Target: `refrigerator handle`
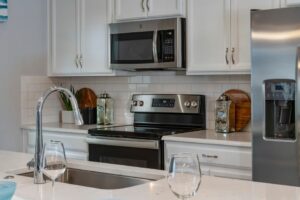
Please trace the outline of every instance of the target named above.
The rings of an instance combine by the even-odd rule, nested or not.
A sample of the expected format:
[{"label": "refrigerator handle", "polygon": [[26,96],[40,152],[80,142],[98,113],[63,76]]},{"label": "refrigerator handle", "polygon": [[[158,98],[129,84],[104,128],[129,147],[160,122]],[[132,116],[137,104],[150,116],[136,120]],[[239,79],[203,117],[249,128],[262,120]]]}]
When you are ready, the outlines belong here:
[{"label": "refrigerator handle", "polygon": [[300,100],[300,91],[299,93],[300,85],[300,47],[298,47],[297,50],[296,67],[296,80],[295,97],[295,133],[296,141],[298,140],[298,136],[300,128],[300,106],[298,105]]}]

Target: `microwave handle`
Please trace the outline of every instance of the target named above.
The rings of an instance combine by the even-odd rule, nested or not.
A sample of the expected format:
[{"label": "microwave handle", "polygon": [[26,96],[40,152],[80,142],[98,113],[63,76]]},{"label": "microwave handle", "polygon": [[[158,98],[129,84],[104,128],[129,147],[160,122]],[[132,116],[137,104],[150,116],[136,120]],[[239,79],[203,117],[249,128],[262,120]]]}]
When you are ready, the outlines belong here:
[{"label": "microwave handle", "polygon": [[158,59],[157,46],[158,32],[156,29],[153,34],[153,45],[152,43],[153,47],[152,45],[153,51],[153,53],[154,63],[158,63]]}]

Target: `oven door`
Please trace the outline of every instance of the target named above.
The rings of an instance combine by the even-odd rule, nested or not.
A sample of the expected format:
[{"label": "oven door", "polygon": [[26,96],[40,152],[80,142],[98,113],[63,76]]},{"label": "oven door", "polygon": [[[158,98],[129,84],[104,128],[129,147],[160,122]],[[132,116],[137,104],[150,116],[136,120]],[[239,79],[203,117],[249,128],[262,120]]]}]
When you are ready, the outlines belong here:
[{"label": "oven door", "polygon": [[132,166],[149,168],[158,169],[163,169],[162,160],[162,151],[160,141],[150,140],[133,139],[115,138],[99,137],[95,136],[91,136],[87,138],[87,142],[89,146],[89,161],[101,162],[114,164],[127,165]]}]

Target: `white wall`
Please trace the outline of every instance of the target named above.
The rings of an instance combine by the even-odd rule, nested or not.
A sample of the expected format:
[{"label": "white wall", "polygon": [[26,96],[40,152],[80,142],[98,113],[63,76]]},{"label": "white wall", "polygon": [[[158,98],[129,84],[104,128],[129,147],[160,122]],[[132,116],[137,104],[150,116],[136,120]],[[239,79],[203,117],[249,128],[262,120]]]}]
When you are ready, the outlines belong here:
[{"label": "white wall", "polygon": [[20,129],[21,117],[20,98],[21,92],[20,93],[21,82],[20,84],[21,75],[46,75],[46,7],[46,0],[8,0],[9,12],[9,20],[4,23],[0,23],[0,106],[0,149],[15,150],[21,150],[21,133]]}]

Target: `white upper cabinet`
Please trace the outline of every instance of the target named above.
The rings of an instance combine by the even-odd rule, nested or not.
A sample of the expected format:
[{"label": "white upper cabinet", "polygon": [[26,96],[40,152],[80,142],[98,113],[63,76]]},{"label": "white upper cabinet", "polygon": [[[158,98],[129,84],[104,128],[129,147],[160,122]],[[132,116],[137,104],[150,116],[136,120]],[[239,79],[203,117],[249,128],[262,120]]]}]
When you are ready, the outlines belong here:
[{"label": "white upper cabinet", "polygon": [[246,71],[250,72],[251,66],[251,44],[250,40],[251,36],[251,10],[262,10],[266,9],[279,8],[280,4],[281,3],[277,0],[236,0],[231,0],[232,9],[231,12],[231,20],[232,18],[231,26],[231,41],[230,45],[231,57],[231,71],[235,71],[240,72]]},{"label": "white upper cabinet", "polygon": [[110,18],[110,12],[108,12],[110,7],[109,0],[48,0],[49,12],[49,21],[48,54],[48,76],[68,76],[109,75],[113,75],[113,71],[109,69],[108,58],[108,25]]},{"label": "white upper cabinet", "polygon": [[149,17],[172,16],[183,16],[185,13],[185,1],[183,0],[148,0],[147,3],[148,11],[148,15]]},{"label": "white upper cabinet", "polygon": [[187,36],[188,40],[187,45],[188,48],[187,53],[187,63],[189,72],[202,72],[208,71],[212,72],[217,71],[224,71],[228,70],[226,63],[225,56],[226,52],[226,46],[230,39],[229,31],[228,29],[230,24],[229,17],[225,15],[229,14],[226,10],[230,6],[227,1],[213,0],[189,0],[188,3],[187,30]]},{"label": "white upper cabinet", "polygon": [[138,19],[147,17],[147,12],[145,2],[144,0],[115,0],[115,19],[117,20],[121,20]]},{"label": "white upper cabinet", "polygon": [[107,74],[112,74],[112,71],[109,67],[108,58],[108,49],[109,45],[108,43],[109,31],[108,22],[110,21],[108,12],[104,12],[109,8],[108,0],[84,0],[82,6],[83,6],[82,13],[82,17],[81,24],[82,29],[81,36],[81,53],[83,57],[82,62],[82,72],[88,74],[95,74],[99,73],[104,75]]},{"label": "white upper cabinet", "polygon": [[295,6],[299,6],[300,4],[300,0],[281,0],[282,6],[283,7]]},{"label": "white upper cabinet", "polygon": [[184,17],[185,13],[185,6],[186,0],[131,0],[114,0],[114,9],[115,7],[114,16],[115,21],[127,21],[134,20],[143,19],[151,17],[152,18],[175,17]]},{"label": "white upper cabinet", "polygon": [[71,0],[52,0],[50,5],[52,10],[51,15],[51,20],[52,24],[50,31],[49,36],[51,36],[49,43],[48,42],[49,50],[48,58],[49,64],[49,72],[58,74],[69,73],[73,73],[76,68],[76,62],[75,58],[77,54],[79,46],[77,40],[78,42],[78,38],[77,21],[76,22],[77,14],[77,1]]},{"label": "white upper cabinet", "polygon": [[252,9],[267,9],[276,8],[280,6],[279,0],[223,0],[187,0],[187,10],[188,14],[187,19],[187,32],[188,36],[187,51],[187,74],[193,75],[202,74],[246,74],[251,72],[250,42],[250,13]]}]

